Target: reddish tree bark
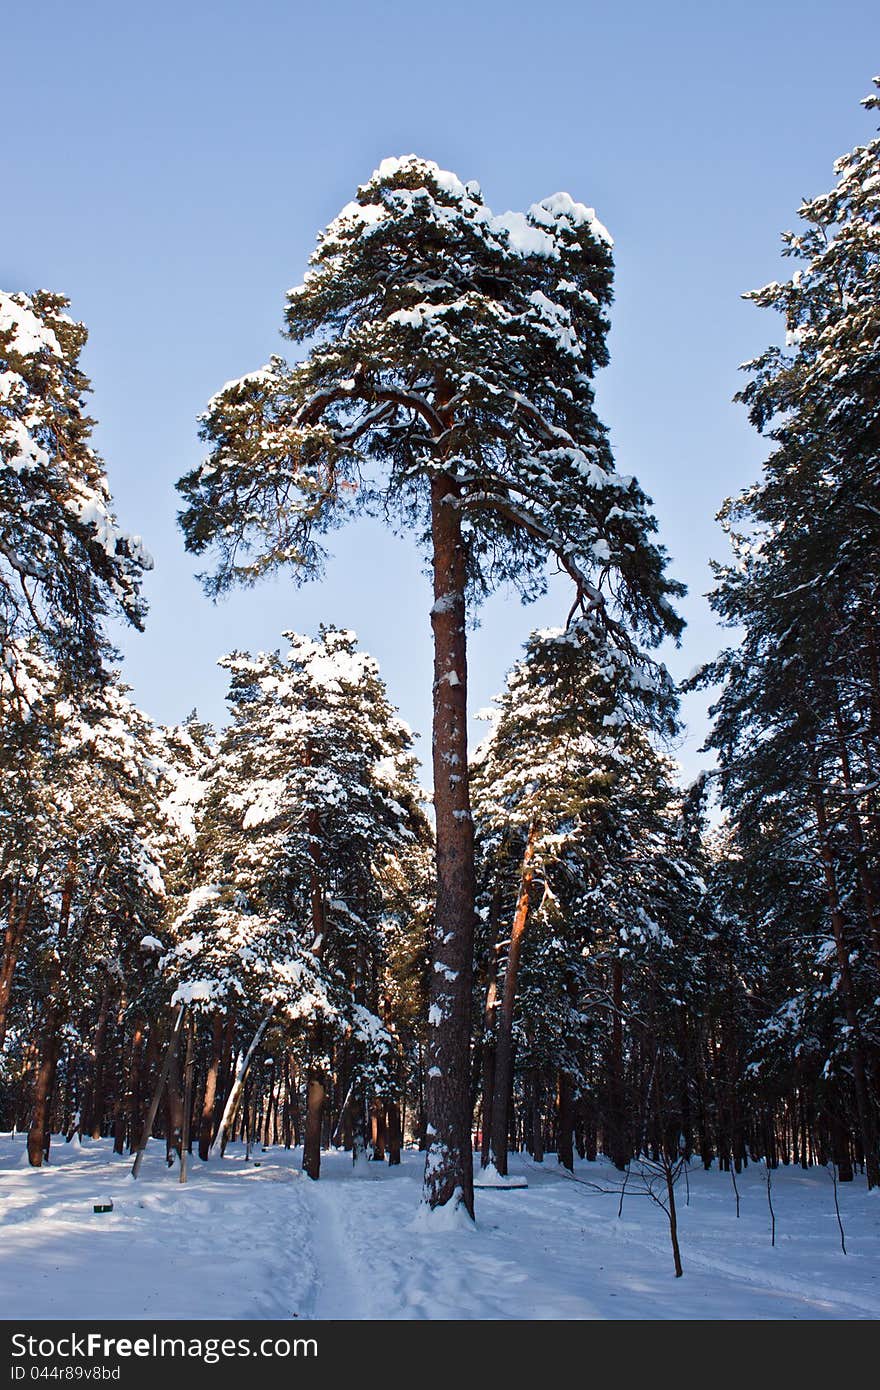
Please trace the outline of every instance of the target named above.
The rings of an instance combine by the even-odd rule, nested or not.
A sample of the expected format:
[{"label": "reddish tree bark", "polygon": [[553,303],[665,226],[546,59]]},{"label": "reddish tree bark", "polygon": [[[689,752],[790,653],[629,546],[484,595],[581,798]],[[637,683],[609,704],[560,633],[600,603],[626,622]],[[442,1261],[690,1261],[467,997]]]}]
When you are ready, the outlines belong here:
[{"label": "reddish tree bark", "polygon": [[323,1073],[317,1067],[311,1067],[308,1074],[306,1104],[306,1115],[304,1137],[303,1170],[311,1179],[318,1181],[320,1174],[321,1143],[323,1112],[326,1095],[326,1088]]},{"label": "reddish tree bark", "polygon": [[37,1068],[34,1091],[33,1116],[28,1135],[28,1156],[30,1165],[37,1167],[48,1157],[50,1140],[49,1117],[60,1048],[60,1031],[63,1019],[60,991],[62,975],[61,948],[68,934],[77,874],[77,860],[74,852],[69,859],[62,889],[58,925],[58,938],[53,959],[41,1033],[40,1058]]},{"label": "reddish tree bark", "polygon": [[36,875],[25,895],[21,896],[18,886],[12,891],[7,917],[7,924],[4,932],[2,950],[0,954],[0,1051],[4,1045],[8,1023],[8,1013],[14,975],[21,948],[26,932],[36,893]]},{"label": "reddish tree bark", "polygon": [[432,1209],[458,1198],[473,1217],[470,1067],[471,981],[475,910],[474,838],[467,776],[467,664],[465,622],[467,560],[458,507],[459,485],[450,474],[440,474],[431,480],[431,509],[434,602],[431,613],[434,641],[433,732],[433,766],[437,878],[432,965],[429,984],[429,1019],[425,1095],[427,1148],[423,1198]]},{"label": "reddish tree bark", "polygon": [[212,1041],[210,1058],[207,1070],[202,1101],[198,1150],[201,1161],[207,1161],[214,1132],[214,1115],[217,1092],[217,1084],[223,1045],[224,1026],[221,1015],[215,1014],[212,1020]]},{"label": "reddish tree bark", "polygon": [[386,1154],[387,1128],[385,1113],[385,1103],[376,1097],[370,1104],[370,1138],[373,1160],[384,1162]]}]

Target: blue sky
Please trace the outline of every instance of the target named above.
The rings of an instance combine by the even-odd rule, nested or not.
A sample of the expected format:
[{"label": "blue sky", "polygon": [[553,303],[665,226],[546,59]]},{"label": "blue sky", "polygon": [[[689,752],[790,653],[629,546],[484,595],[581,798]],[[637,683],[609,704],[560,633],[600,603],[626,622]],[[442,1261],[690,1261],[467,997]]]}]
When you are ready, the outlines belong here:
[{"label": "blue sky", "polygon": [[[723,641],[705,602],[710,554],[723,559],[726,543],[713,518],[722,499],[756,476],[764,448],[731,398],[739,385],[738,365],[779,336],[776,318],[741,301],[741,293],[780,275],[779,232],[793,224],[799,200],[831,185],[833,158],[872,136],[875,122],[858,107],[880,65],[880,8],[866,1],[669,4],[452,0],[441,9],[411,4],[192,3],[136,5],[44,2],[7,8],[4,21],[1,287],[61,289],[91,331],[85,366],[95,385],[93,407],[121,521],[144,536],[156,561],[147,634],[124,636],[125,672],[139,703],[160,720],[177,720],[196,705],[206,718],[222,719],[225,682],[214,661],[225,649],[276,647],[284,627],[312,631],[321,620],[353,628],[379,660],[393,697],[412,726],[429,736],[431,667],[428,587],[413,547],[365,521],[334,535],[325,581],[298,590],[282,578],[213,606],[203,597],[175,525],[174,481],[200,457],[195,418],[215,389],[279,351],[284,291],[299,281],[315,236],[383,157],[413,151],[480,183],[493,209],[520,208],[560,188],[594,207],[615,238],[616,286],[610,365],[598,383],[600,412],[609,425],[620,470],[637,475],[653,499],[675,574],[690,586],[682,650],[668,654],[672,671],[684,676]],[[528,609],[501,593],[484,608],[471,647],[472,709],[486,705],[531,627],[564,620],[563,593]],[[694,697],[685,705],[690,727],[678,754],[688,775],[699,767],[706,703]]]}]

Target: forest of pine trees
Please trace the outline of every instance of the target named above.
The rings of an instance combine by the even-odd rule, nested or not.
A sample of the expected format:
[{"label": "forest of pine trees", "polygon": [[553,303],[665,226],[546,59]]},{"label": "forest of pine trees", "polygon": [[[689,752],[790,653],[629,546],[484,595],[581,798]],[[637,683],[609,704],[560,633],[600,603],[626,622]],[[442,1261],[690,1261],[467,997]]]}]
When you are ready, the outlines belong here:
[{"label": "forest of pine trees", "polygon": [[[405,1144],[425,1151],[424,1202],[474,1210],[472,1151],[502,1179],[513,1149],[573,1170],[575,1156],[605,1155],[622,1173],[640,1159],[672,1174],[682,1159],[739,1171],[749,1163],[831,1165],[839,1181],[880,1181],[880,138],[838,160],[833,190],[803,203],[783,245],[793,273],[749,295],[778,314],[764,333],[777,342],[746,365],[740,400],[768,445],[761,477],[721,508],[730,557],[717,563],[712,604],[732,643],[688,682],[713,698],[706,773],[685,787],[674,764],[680,696],[663,663],[663,645],[687,641],[649,497],[617,468],[594,398],[595,373],[606,364],[613,267],[610,237],[590,209],[559,193],[518,214],[493,215],[478,187],[415,157],[385,161],[319,237],[303,282],[287,294],[284,332],[296,351],[224,386],[200,416],[205,462],[181,480],[181,531],[212,598],[275,572],[292,589],[335,563],[326,538],[350,516],[371,514],[414,539],[433,582],[432,796],[421,789],[412,733],[397,713],[376,662],[345,629],[279,633],[276,651],[227,653],[228,723],[160,725],[133,704],[108,623],[144,624],[145,545],[120,530],[86,405],[85,332],[57,292],[0,294],[0,1129],[26,1132],[29,1164],[40,1167],[66,1137],[109,1136],[120,1154],[164,1138],[169,1166],[221,1154],[228,1141],[303,1147],[302,1169],[318,1180],[323,1149],[343,1146],[355,1160],[398,1163]],[[509,583],[527,600],[545,592],[551,568],[568,577],[569,597],[555,627],[534,632],[510,665],[480,746],[468,748],[468,638],[482,599]]]}]

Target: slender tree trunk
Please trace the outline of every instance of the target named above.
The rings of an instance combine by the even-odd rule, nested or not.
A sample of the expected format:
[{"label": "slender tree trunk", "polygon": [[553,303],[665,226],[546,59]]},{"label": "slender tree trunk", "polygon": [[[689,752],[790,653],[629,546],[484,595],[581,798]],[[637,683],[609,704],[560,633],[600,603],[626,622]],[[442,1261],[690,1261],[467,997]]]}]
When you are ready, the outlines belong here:
[{"label": "slender tree trunk", "polygon": [[[494,1013],[497,1001],[496,973],[494,967],[487,988],[485,1013],[487,1026],[484,1034],[481,1064],[481,1167],[485,1168],[489,1161],[491,1149],[491,1130],[495,1088],[495,1058]],[[493,1029],[490,1035],[489,1026]]]},{"label": "slender tree trunk", "polygon": [[26,932],[36,890],[36,883],[32,882],[22,901],[17,891],[12,894],[0,957],[0,1052],[3,1048],[8,1024],[8,1013],[14,975],[21,948]]},{"label": "slender tree trunk", "polygon": [[212,1020],[212,1038],[211,1051],[202,1100],[198,1153],[202,1161],[208,1160],[213,1135],[215,1106],[217,1091],[217,1083],[221,1059],[223,1040],[223,1020],[220,1014],[215,1014]]},{"label": "slender tree trunk", "polygon": [[101,1137],[101,1123],[104,1106],[104,1092],[105,1048],[110,999],[110,976],[105,972],[105,976],[91,1056],[91,1075],[81,1111],[80,1122],[80,1132],[89,1134],[92,1138],[97,1139]]},{"label": "slender tree trunk", "polygon": [[[324,1063],[324,1031],[319,1023],[314,1029],[306,1080],[306,1109],[302,1169],[312,1180],[319,1181],[324,1117],[327,1096],[327,1075]],[[310,895],[313,937],[312,952],[320,959],[324,950],[326,928],[320,832],[321,828],[319,813],[313,810],[309,813],[310,851]]]},{"label": "slender tree trunk", "polygon": [[234,1013],[230,1012],[227,1016],[223,1031],[223,1038],[217,1086],[218,1092],[218,1099],[221,1098],[224,1105],[230,1091],[233,1079],[232,1075],[235,1034],[235,1020]]},{"label": "slender tree trunk", "polygon": [[131,1066],[128,1088],[128,1120],[129,1154],[135,1151],[143,1125],[143,1088],[157,1059],[158,1031],[155,1022],[149,1025],[149,1036],[144,1048],[144,1033],[148,1022],[144,1019],[135,1025],[132,1043]]},{"label": "slender tree trunk", "polygon": [[276,1061],[274,1056],[269,1069],[268,1086],[268,1094],[263,1124],[262,1142],[264,1148],[269,1148],[271,1142],[276,1070]]},{"label": "slender tree trunk", "polygon": [[675,1186],[672,1167],[668,1157],[664,1165],[667,1191],[667,1211],[674,1262],[675,1277],[682,1277],[683,1271],[678,1238],[677,1215],[675,1196]]},{"label": "slender tree trunk", "polygon": [[544,1157],[544,1143],[542,1101],[542,1077],[539,1071],[535,1070],[532,1075],[530,1090],[532,1111],[532,1157],[536,1163],[543,1163]]},{"label": "slender tree trunk", "polygon": [[173,1164],[173,1155],[175,1151],[180,1162],[182,1154],[182,1135],[184,1115],[184,1100],[181,1090],[181,1065],[179,1047],[179,1035],[176,1031],[172,1039],[170,1059],[170,1065],[167,1072],[165,1094],[165,1116],[166,1162],[170,1168]]},{"label": "slender tree trunk", "polygon": [[385,1114],[385,1104],[381,1099],[375,1098],[370,1106],[370,1135],[373,1160],[384,1162],[386,1154],[387,1128]]},{"label": "slender tree trunk", "polygon": [[429,1001],[426,1094],[427,1148],[423,1199],[431,1209],[455,1200],[473,1217],[473,1183],[470,1086],[471,981],[475,909],[474,841],[468,782],[467,717],[467,665],[465,619],[467,560],[457,501],[461,490],[452,475],[440,474],[431,481],[434,601],[431,616],[434,637],[433,764],[436,835],[437,885]]},{"label": "slender tree trunk", "polygon": [[531,889],[534,876],[534,855],[537,838],[537,826],[533,824],[530,828],[521,868],[519,890],[504,973],[500,1007],[496,1009],[494,1088],[489,1159],[501,1176],[507,1175],[508,1136],[513,1082],[513,1023],[518,973],[522,944],[528,922]]},{"label": "slender tree trunk", "polygon": [[499,864],[498,880],[490,902],[489,925],[490,940],[487,964],[487,979],[483,1026],[483,1042],[481,1062],[481,1167],[485,1168],[488,1164],[491,1145],[491,1132],[495,1079],[495,1038],[496,1012],[498,1001],[498,930],[502,907],[502,886],[503,876]]},{"label": "slender tree trunk", "polygon": [[624,1075],[623,1060],[623,963],[619,956],[615,956],[611,963],[612,1007],[610,1085],[611,1111],[611,1131],[610,1158],[619,1171],[625,1171],[631,1156],[631,1144],[626,1140]]},{"label": "slender tree trunk", "polygon": [[181,1185],[187,1181],[187,1168],[191,1147],[191,1125],[193,1094],[193,1073],[194,1017],[190,1011],[187,1029],[187,1040],[184,1073],[184,1093],[179,1178]]},{"label": "slender tree trunk", "polygon": [[854,1178],[849,1137],[846,1127],[842,1122],[836,1106],[832,1107],[831,1120],[831,1142],[832,1160],[837,1168],[838,1181],[842,1183],[852,1182]]}]

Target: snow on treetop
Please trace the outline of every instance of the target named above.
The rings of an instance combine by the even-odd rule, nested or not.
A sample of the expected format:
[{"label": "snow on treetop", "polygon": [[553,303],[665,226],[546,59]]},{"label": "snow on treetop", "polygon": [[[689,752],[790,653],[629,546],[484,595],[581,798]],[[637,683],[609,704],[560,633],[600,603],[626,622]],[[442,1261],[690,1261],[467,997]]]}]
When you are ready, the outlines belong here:
[{"label": "snow on treetop", "polygon": [[[527,215],[509,211],[494,217],[483,204],[480,184],[475,181],[463,182],[454,172],[442,169],[433,161],[410,154],[383,159],[365,187],[369,188],[373,183],[391,180],[401,173],[424,171],[440,189],[462,204],[481,206],[486,220],[492,227],[507,230],[513,248],[524,254],[553,254],[545,237],[541,238],[529,221],[553,230],[563,218],[575,227],[587,226],[595,237],[610,246],[614,243],[606,228],[597,218],[594,210],[574,200],[568,192],[557,192],[532,205]],[[348,204],[349,208],[362,218],[367,209],[359,204]]]},{"label": "snow on treetop", "polygon": [[613,241],[606,227],[598,220],[594,209],[574,200],[568,192],[560,192],[550,196],[531,206],[529,212],[533,220],[547,226],[554,226],[562,220],[566,220],[576,227],[587,225],[593,236],[611,246]]},{"label": "snow on treetop", "polygon": [[428,160],[411,153],[403,156],[384,158],[372,175],[370,181],[391,179],[401,172],[408,172],[412,169],[425,169],[438,185],[453,196],[461,200],[475,193],[479,195],[479,186],[472,184],[468,187],[452,172],[440,168],[434,161]]},{"label": "snow on treetop", "polygon": [[271,364],[244,374],[240,377],[231,379],[224,384],[222,388],[211,397],[208,404],[208,410],[228,392],[236,388],[240,388],[250,384],[259,384],[271,378],[272,374]]},{"label": "snow on treetop", "polygon": [[12,331],[14,350],[24,356],[34,356],[42,349],[47,349],[53,356],[61,357],[61,349],[55,334],[42,323],[36,314],[19,302],[17,297],[0,291],[0,332]]},{"label": "snow on treetop", "polygon": [[[355,223],[365,233],[381,225],[390,215],[389,206],[371,197],[377,185],[385,187],[401,175],[420,175],[460,208],[467,218],[483,226],[490,235],[503,234],[514,254],[555,259],[560,256],[556,238],[562,223],[573,229],[587,228],[594,239],[610,247],[613,242],[608,230],[597,218],[594,209],[576,201],[566,192],[555,193],[532,205],[527,213],[508,211],[495,215],[483,200],[480,185],[475,181],[464,182],[452,171],[442,169],[433,161],[411,154],[383,159],[368,181],[358,190],[360,198],[345,205],[323,234],[322,242],[330,242]],[[393,189],[384,196],[408,212],[416,199],[434,202],[426,185],[417,189]],[[448,220],[450,208],[434,204],[432,212],[443,220]],[[289,292],[292,297],[304,293],[309,276]]]}]

